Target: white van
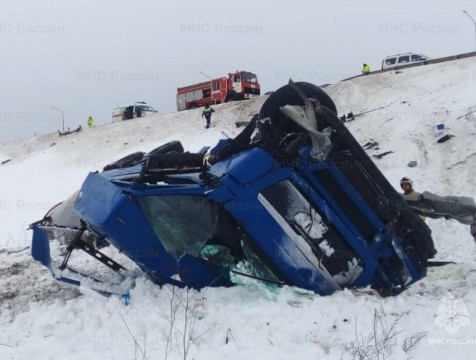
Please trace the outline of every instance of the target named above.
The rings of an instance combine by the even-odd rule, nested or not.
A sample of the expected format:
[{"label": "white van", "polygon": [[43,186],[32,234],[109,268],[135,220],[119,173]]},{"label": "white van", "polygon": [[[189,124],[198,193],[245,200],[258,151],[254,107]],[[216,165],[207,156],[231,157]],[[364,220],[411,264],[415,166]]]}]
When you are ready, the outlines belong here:
[{"label": "white van", "polygon": [[118,122],[126,120],[133,119],[139,117],[144,117],[156,114],[158,112],[154,108],[148,105],[144,102],[137,102],[133,105],[118,107],[114,108],[112,114],[112,122]]},{"label": "white van", "polygon": [[430,58],[422,54],[406,53],[401,53],[403,54],[398,54],[386,57],[382,62],[382,70],[410,64],[425,61]]}]

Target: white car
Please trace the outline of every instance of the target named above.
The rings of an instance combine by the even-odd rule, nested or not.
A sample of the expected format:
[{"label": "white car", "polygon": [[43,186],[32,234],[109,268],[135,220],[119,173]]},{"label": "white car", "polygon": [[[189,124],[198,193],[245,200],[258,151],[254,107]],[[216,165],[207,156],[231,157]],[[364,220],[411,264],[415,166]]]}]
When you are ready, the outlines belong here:
[{"label": "white car", "polygon": [[421,54],[407,53],[401,53],[403,54],[398,54],[386,57],[382,62],[382,70],[410,64],[425,61],[430,58],[425,55]]},{"label": "white car", "polygon": [[144,102],[137,102],[133,105],[118,107],[114,108],[112,114],[112,122],[118,122],[126,120],[133,119],[139,117],[144,117],[156,114],[158,112],[154,108],[148,105]]}]

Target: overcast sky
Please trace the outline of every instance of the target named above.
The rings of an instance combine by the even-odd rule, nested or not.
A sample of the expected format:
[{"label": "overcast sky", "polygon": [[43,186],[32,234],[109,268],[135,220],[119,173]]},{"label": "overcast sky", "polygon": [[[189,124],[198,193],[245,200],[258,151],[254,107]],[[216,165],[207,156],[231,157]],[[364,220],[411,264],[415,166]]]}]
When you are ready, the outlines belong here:
[{"label": "overcast sky", "polygon": [[175,88],[206,80],[201,72],[213,77],[220,77],[236,70],[247,70],[257,74],[264,93],[284,85],[289,78],[318,84],[332,83],[360,73],[363,62],[370,64],[372,70],[380,68],[382,58],[391,54],[410,51],[437,57],[476,51],[475,26],[463,9],[476,19],[476,3],[472,0],[397,1],[393,2],[365,1],[276,0],[272,1],[242,0],[238,2],[203,0],[161,1],[153,0],[131,1],[120,0],[108,1],[0,0],[1,7],[0,16],[0,142],[62,129],[62,114],[50,106],[63,110],[65,129],[85,125],[90,114],[98,125],[110,123],[112,108],[144,100],[162,113],[176,111]]}]

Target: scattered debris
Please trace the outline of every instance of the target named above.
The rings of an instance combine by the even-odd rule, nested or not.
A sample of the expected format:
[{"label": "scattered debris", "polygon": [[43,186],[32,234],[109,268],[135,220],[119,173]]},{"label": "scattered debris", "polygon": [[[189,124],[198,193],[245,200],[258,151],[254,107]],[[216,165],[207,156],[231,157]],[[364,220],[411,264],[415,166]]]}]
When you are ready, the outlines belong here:
[{"label": "scattered debris", "polygon": [[435,137],[439,137],[443,135],[445,132],[445,125],[442,123],[435,126]]},{"label": "scattered debris", "polygon": [[437,267],[452,264],[456,264],[456,262],[452,261],[428,261],[427,264],[430,267]]},{"label": "scattered debris", "polygon": [[354,114],[353,116],[353,112],[349,112],[346,117],[345,113],[344,115],[343,115],[339,118],[343,123],[347,121],[351,121],[355,119]]},{"label": "scattered debris", "polygon": [[437,143],[442,143],[447,141],[452,137],[454,137],[454,135],[448,134],[446,135],[445,135],[439,139],[438,138]]},{"label": "scattered debris", "polygon": [[409,167],[415,167],[417,166],[417,162],[415,161],[411,161],[406,165]]},{"label": "scattered debris", "polygon": [[372,156],[379,159],[391,153],[393,153],[393,151],[386,151],[386,152],[378,154],[375,154]]},{"label": "scattered debris", "polygon": [[379,149],[378,144],[379,146],[379,143],[375,141],[375,142],[370,141],[368,142],[361,147],[366,150],[369,149],[374,148],[372,149],[377,150]]},{"label": "scattered debris", "polygon": [[239,127],[246,126],[251,122],[249,121],[238,121],[236,122],[235,123],[236,127]]},{"label": "scattered debris", "polygon": [[69,130],[69,127],[67,131],[59,131],[58,129],[58,132],[59,136],[63,136],[79,132],[82,130],[82,126],[80,124],[77,129],[73,130]]},{"label": "scattered debris", "polygon": [[470,115],[474,114],[476,111],[476,110],[471,110],[471,111],[467,113],[456,118],[458,120],[462,118],[466,118]]},{"label": "scattered debris", "polygon": [[465,159],[459,161],[455,163],[454,163],[447,167],[447,169],[450,169],[457,166],[461,165],[465,165],[469,159],[475,155],[476,155],[476,152],[475,152],[465,157]]},{"label": "scattered debris", "polygon": [[11,161],[11,159],[8,159],[3,161],[2,160],[1,165],[3,165]]},{"label": "scattered debris", "polygon": [[364,111],[355,115],[351,113],[348,114],[352,114],[352,119],[356,119],[355,118],[369,113],[383,109],[388,107],[394,104],[392,103],[381,107],[369,110]]}]

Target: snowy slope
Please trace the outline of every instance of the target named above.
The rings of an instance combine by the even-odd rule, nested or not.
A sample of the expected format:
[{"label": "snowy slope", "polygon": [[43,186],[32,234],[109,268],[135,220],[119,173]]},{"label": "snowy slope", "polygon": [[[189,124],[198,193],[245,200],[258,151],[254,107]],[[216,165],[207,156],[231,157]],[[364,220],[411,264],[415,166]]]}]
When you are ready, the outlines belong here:
[{"label": "snowy slope", "polygon": [[[103,126],[62,137],[55,133],[0,145],[0,161],[11,160],[0,167],[0,359],[97,359],[230,359],[361,358],[383,358],[381,353],[359,358],[357,350],[370,351],[374,342],[371,336],[376,327],[377,336],[389,335],[390,340],[386,347],[392,359],[451,358],[472,359],[476,340],[476,246],[466,226],[453,221],[428,219],[438,251],[437,259],[454,260],[457,264],[429,269],[428,276],[397,297],[383,299],[369,291],[344,291],[325,298],[293,288],[271,289],[255,284],[226,289],[212,288],[199,292],[157,287],[144,278],[138,278],[128,306],[119,296],[104,297],[88,289],[70,287],[52,280],[47,270],[32,260],[29,251],[31,233],[26,229],[30,223],[40,219],[48,209],[78,189],[89,171],[101,170],[104,165],[134,151],[148,151],[170,140],[181,140],[186,150],[195,151],[206,145],[213,145],[226,135],[233,137],[240,131],[234,122],[248,120],[258,111],[265,97],[250,101],[218,105],[212,121],[215,126],[206,131],[199,109]],[[328,86],[326,90],[336,103],[340,115],[353,111],[356,118],[345,124],[361,144],[371,140],[379,143],[379,150],[368,150],[370,154],[394,151],[375,162],[395,187],[403,174],[412,177],[418,191],[426,190],[441,195],[460,195],[476,197],[476,58],[450,62],[362,77]],[[413,351],[405,352],[402,348],[406,338],[416,340],[415,334],[425,335]],[[455,136],[440,145],[435,141],[445,133]],[[445,124],[445,131],[437,137],[436,124]],[[407,167],[407,162],[417,161],[417,167]]]}]

